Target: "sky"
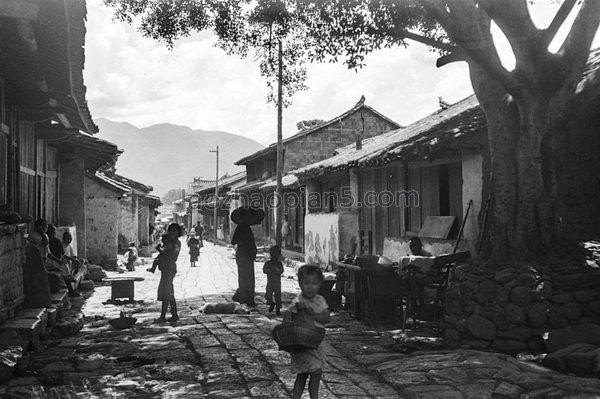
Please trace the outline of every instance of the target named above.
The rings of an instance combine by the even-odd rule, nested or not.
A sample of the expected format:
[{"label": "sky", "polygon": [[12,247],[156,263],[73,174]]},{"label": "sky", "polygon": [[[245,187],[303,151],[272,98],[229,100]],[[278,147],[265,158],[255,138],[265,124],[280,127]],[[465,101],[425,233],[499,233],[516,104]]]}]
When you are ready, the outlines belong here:
[{"label": "sky", "polygon": [[[86,61],[84,73],[88,104],[93,116],[128,122],[140,128],[159,123],[169,123],[187,126],[193,129],[218,130],[250,137],[264,145],[275,142],[277,129],[275,105],[266,102],[267,90],[264,78],[260,76],[258,62],[228,55],[214,46],[214,36],[206,32],[195,34],[176,43],[175,48],[169,51],[163,43],[142,36],[134,27],[118,21],[113,21],[112,10],[104,6],[101,0],[87,0],[88,14],[86,44]],[[342,64],[311,64],[308,69],[308,90],[297,93],[291,98],[292,104],[283,111],[283,136],[288,137],[297,132],[296,123],[303,120],[314,119],[329,120],[352,108],[364,94],[368,105],[401,125],[406,125],[438,109],[438,96],[451,103],[458,101],[472,93],[466,63],[455,63],[439,68],[435,68],[436,54],[415,43],[407,49],[395,48],[377,51],[367,57],[365,67],[359,71],[349,70]],[[540,0],[532,11],[536,23],[541,26],[549,22],[557,6],[554,2]],[[510,52],[504,43],[501,56],[506,60],[506,66],[510,68]]]}]

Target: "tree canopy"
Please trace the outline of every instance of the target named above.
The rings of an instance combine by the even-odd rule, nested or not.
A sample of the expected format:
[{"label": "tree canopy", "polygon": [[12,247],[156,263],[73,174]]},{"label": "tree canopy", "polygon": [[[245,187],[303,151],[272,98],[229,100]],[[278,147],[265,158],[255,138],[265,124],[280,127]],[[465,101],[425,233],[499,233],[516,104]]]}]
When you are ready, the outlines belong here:
[{"label": "tree canopy", "polygon": [[[390,47],[405,47],[411,42],[423,43],[439,53],[438,66],[457,61],[467,61],[474,90],[488,121],[490,154],[489,190],[493,197],[490,221],[491,253],[501,257],[526,257],[546,251],[558,241],[556,180],[553,159],[561,129],[565,122],[586,100],[598,94],[599,85],[597,72],[584,74],[592,43],[600,22],[600,0],[563,0],[549,27],[541,29],[535,26],[529,13],[528,0],[225,0],[103,0],[115,9],[117,18],[131,23],[137,21],[143,34],[164,41],[169,47],[180,37],[188,35],[193,31],[212,29],[218,38],[218,45],[232,55],[249,56],[253,50],[260,61],[260,69],[272,88],[277,76],[275,48],[279,39],[284,42],[284,73],[282,81],[287,99],[296,91],[305,88],[306,62],[345,62],[351,69],[364,66],[366,55],[378,49]],[[495,23],[508,40],[516,59],[515,69],[507,70],[502,64],[490,29]],[[549,52],[548,47],[571,12],[577,14],[558,52]]]}]

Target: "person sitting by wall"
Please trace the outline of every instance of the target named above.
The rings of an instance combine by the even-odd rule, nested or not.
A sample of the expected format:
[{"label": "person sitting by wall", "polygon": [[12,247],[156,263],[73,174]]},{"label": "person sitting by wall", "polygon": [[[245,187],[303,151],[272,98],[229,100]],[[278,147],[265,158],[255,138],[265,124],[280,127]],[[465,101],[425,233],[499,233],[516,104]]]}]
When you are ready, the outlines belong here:
[{"label": "person sitting by wall", "polygon": [[65,255],[62,243],[56,236],[56,227],[50,224],[47,228],[48,243],[49,251],[46,261],[46,269],[50,271],[55,271],[59,272],[65,284],[70,297],[80,296],[73,288],[73,284],[74,280],[70,266],[64,256]]},{"label": "person sitting by wall", "polygon": [[412,255],[418,256],[429,257],[434,256],[429,252],[424,250],[422,242],[419,237],[412,237],[409,242],[409,246],[412,253]]}]

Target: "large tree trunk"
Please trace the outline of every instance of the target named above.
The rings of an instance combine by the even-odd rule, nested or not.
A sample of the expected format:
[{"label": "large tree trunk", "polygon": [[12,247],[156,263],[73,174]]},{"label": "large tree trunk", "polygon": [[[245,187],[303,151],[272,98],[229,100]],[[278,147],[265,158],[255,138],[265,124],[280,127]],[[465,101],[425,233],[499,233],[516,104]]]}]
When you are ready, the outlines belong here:
[{"label": "large tree trunk", "polygon": [[470,64],[470,72],[474,90],[485,114],[488,124],[489,161],[490,177],[488,183],[492,199],[488,217],[487,236],[482,255],[494,262],[502,260],[521,260],[544,257],[555,247],[558,240],[557,231],[555,179],[552,139],[544,140],[549,135],[552,105],[550,101],[542,96],[531,95],[515,100],[503,87],[493,80],[480,68],[475,64]]},{"label": "large tree trunk", "polygon": [[488,217],[488,233],[484,242],[482,256],[500,260],[509,258],[511,253],[515,228],[517,188],[517,162],[516,158],[519,122],[519,117],[515,104],[505,90],[474,63],[469,63],[472,84],[476,95],[486,116],[488,127],[489,161],[488,168],[490,172],[489,180],[484,183],[490,186],[489,190],[491,194],[492,200]]}]

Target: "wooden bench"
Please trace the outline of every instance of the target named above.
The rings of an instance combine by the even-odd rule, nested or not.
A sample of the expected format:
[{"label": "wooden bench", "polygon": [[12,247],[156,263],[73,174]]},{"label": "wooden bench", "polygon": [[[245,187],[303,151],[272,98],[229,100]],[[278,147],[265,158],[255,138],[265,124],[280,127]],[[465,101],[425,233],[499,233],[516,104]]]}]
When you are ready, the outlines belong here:
[{"label": "wooden bench", "polygon": [[111,282],[111,299],[126,298],[130,301],[134,301],[134,283],[137,281],[144,281],[144,277],[138,277],[121,276],[117,277],[111,277],[103,278],[104,282]]}]

